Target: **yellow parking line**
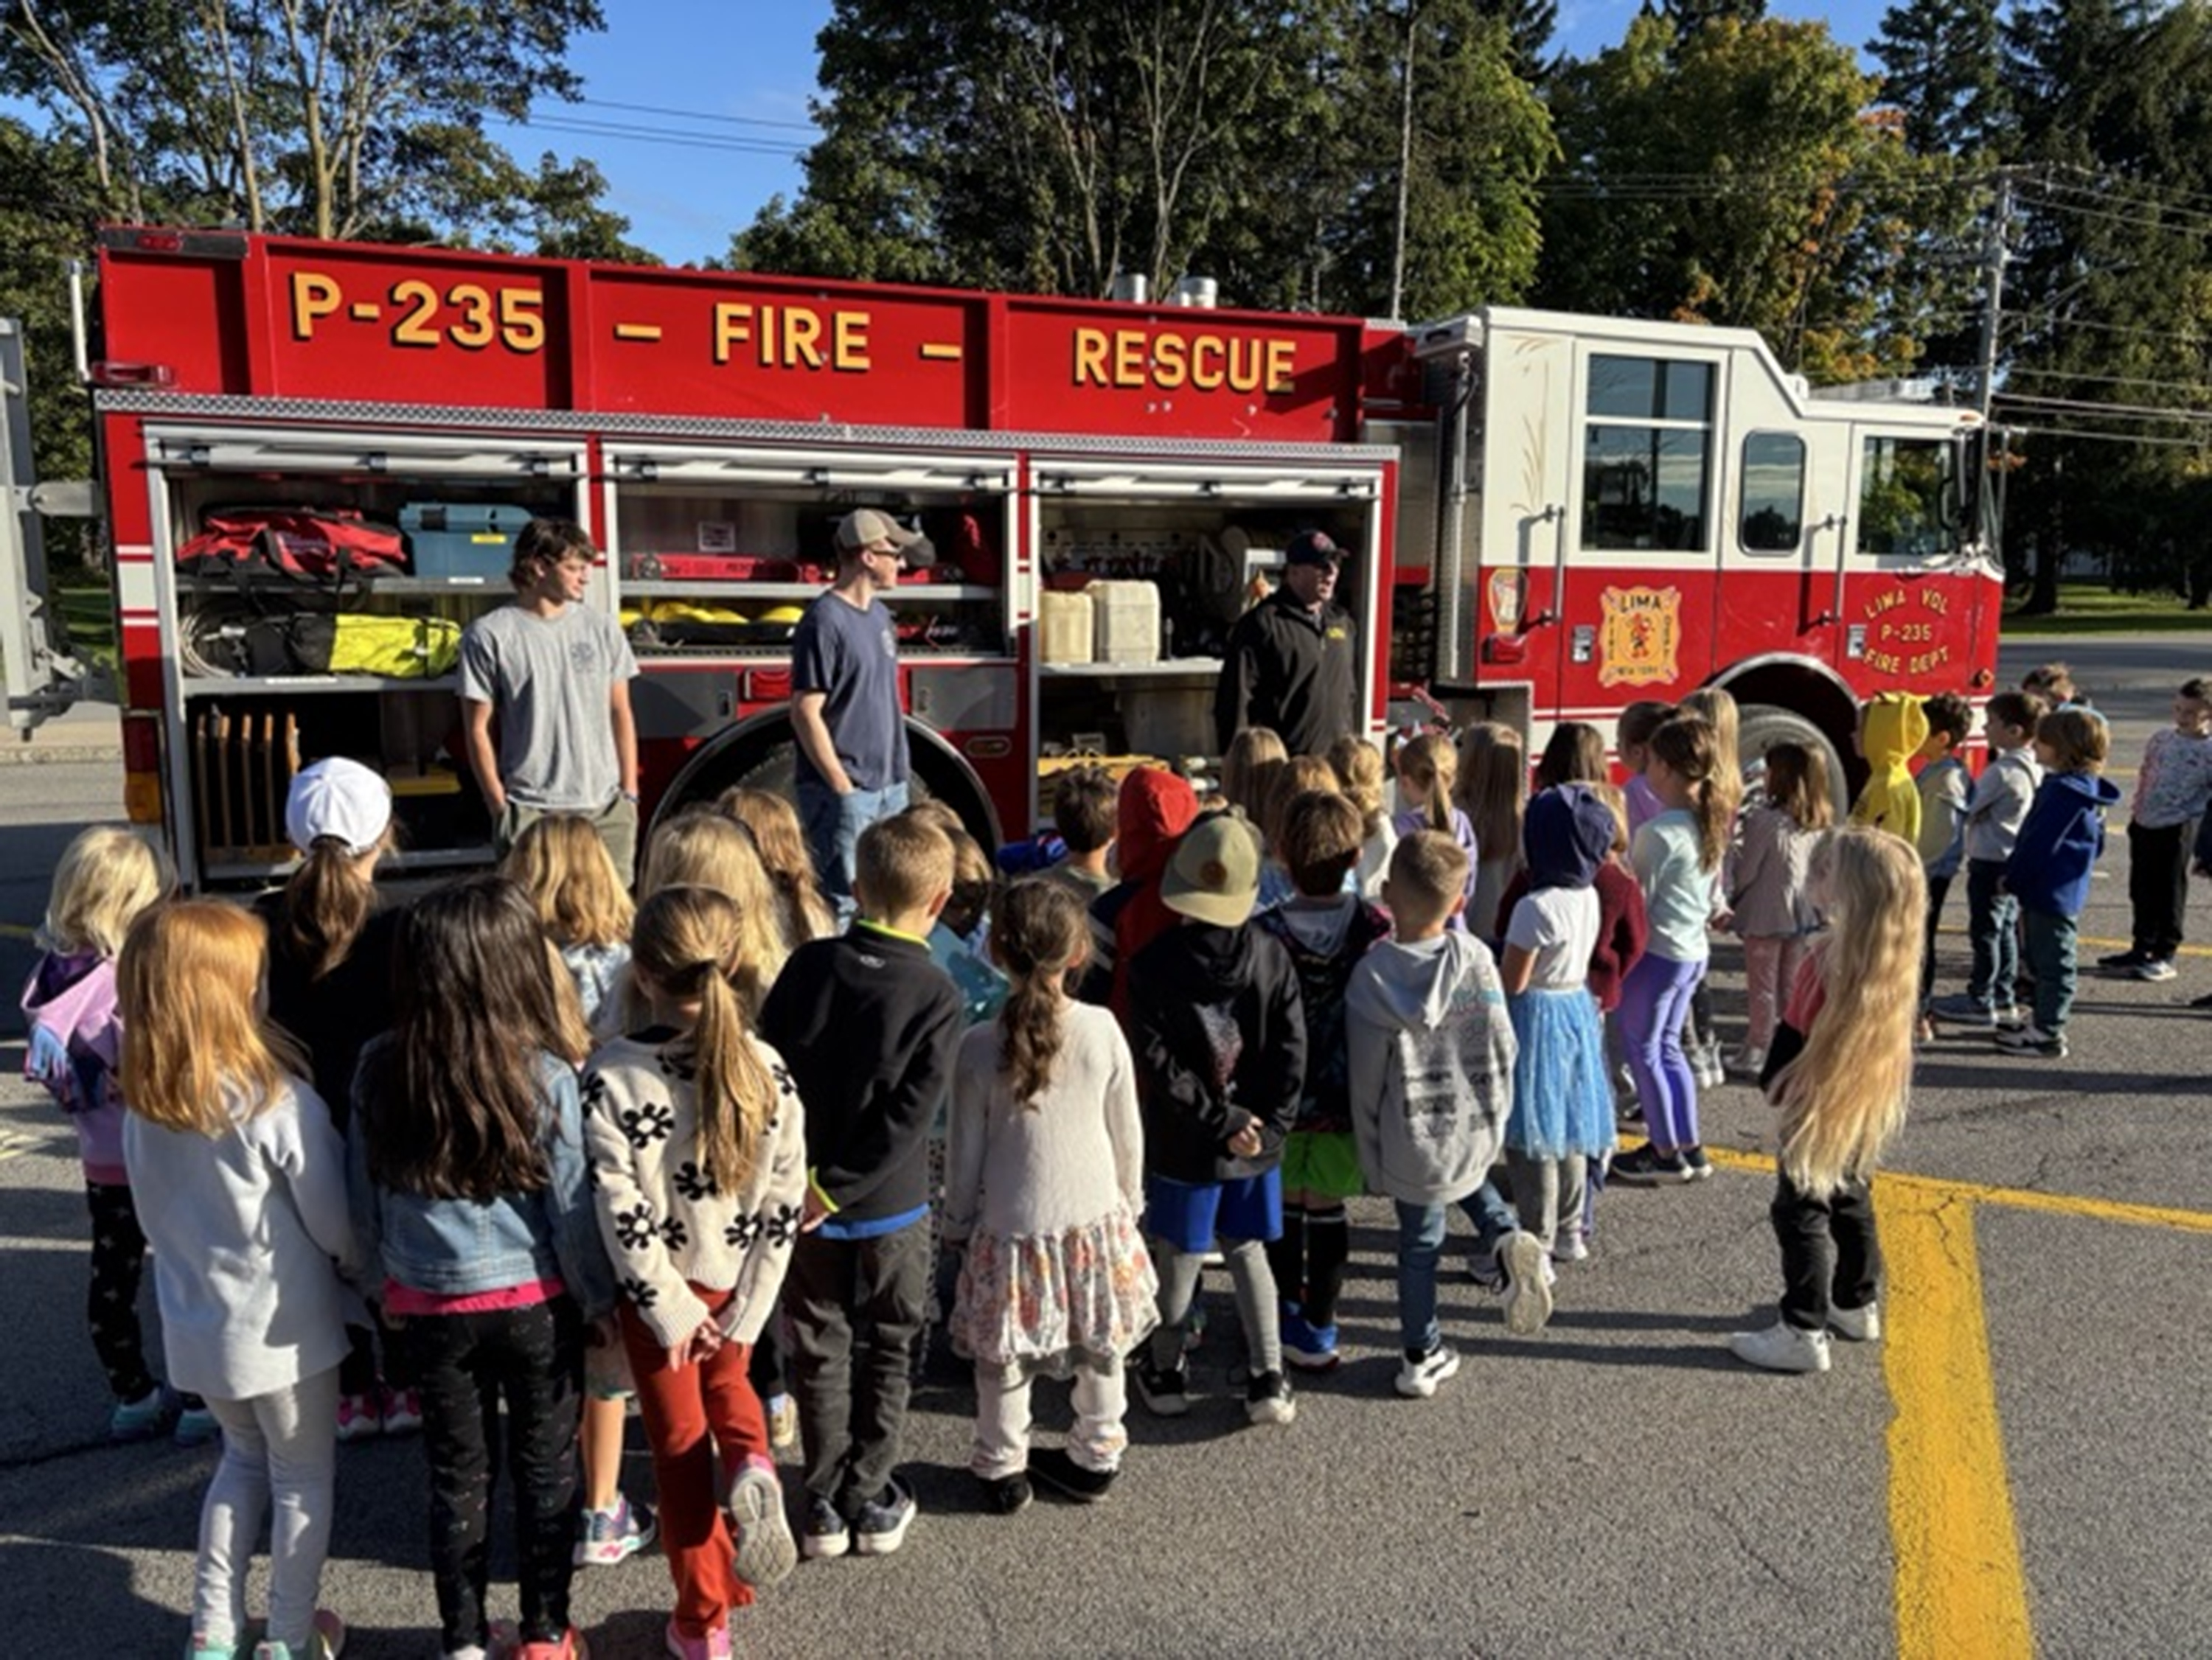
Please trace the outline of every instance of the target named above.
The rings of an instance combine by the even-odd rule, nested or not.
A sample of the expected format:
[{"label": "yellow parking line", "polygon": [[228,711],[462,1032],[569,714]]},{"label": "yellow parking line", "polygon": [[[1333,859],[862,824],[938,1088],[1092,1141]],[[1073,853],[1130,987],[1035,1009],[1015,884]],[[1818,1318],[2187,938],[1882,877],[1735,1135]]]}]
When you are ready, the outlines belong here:
[{"label": "yellow parking line", "polygon": [[[1974,1184],[1913,1173],[1884,1172],[1877,1176],[1877,1186],[1923,1189],[1933,1203],[1952,1197],[2019,1209],[2212,1234],[2212,1213],[2138,1204],[2083,1196],[2054,1194]],[[1707,1155],[1721,1167],[1758,1172],[1771,1172],[1775,1165],[1772,1154],[1711,1146]]]},{"label": "yellow parking line", "polygon": [[2031,1656],[2034,1647],[2017,1531],[2004,1463],[1974,1236],[1974,1200],[1932,1184],[1889,1181],[1877,1186],[1877,1206],[1890,1289],[1883,1300],[1885,1374],[1896,1410],[1888,1433],[1890,1518],[1895,1556],[1895,1606],[1899,1660],[1933,1660],[1963,1654],[1992,1657]]},{"label": "yellow parking line", "polygon": [[0,923],[0,937],[34,940],[36,936],[36,930],[29,925],[9,923]]}]

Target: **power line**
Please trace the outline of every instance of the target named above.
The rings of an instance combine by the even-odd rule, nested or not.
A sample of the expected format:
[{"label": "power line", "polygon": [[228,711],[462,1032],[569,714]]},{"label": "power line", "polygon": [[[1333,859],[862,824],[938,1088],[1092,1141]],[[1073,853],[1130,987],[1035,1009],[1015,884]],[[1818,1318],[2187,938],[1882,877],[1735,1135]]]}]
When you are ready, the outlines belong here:
[{"label": "power line", "polygon": [[572,100],[562,100],[587,107],[669,118],[677,119],[794,130],[811,133],[818,130],[814,122],[735,115],[680,109],[583,97]]},{"label": "power line", "polygon": [[2088,414],[2119,420],[2182,422],[2191,424],[2212,423],[2212,409],[2170,409],[2148,406],[2104,403],[2090,401],[2034,396],[2001,391],[1994,397],[2009,404]]},{"label": "power line", "polygon": [[2183,382],[2154,380],[2131,375],[2095,375],[2057,369],[2027,367],[2014,367],[2009,371],[2008,378],[2025,376],[2029,378],[2066,382],[2070,384],[2139,386],[2148,390],[2167,390],[2202,393],[2207,390],[2207,381]]},{"label": "power line", "polygon": [[2051,312],[2031,313],[2010,313],[2004,318],[2008,324],[2017,323],[2026,325],[2020,332],[2031,335],[2046,328],[2056,332],[2071,329],[2129,337],[2151,339],[2173,344],[2178,338],[2175,329],[2147,328],[2104,323],[2064,317]]},{"label": "power line", "polygon": [[536,118],[526,124],[528,130],[656,143],[728,154],[788,156],[799,154],[803,146],[732,135],[685,134],[671,130],[595,121]]},{"label": "power line", "polygon": [[[2185,235],[2202,235],[2212,233],[2212,215],[2185,214],[2190,223],[2179,223],[2166,218],[2118,212],[2078,202],[2029,198],[2027,206],[2133,228],[2160,230]],[[2154,209],[2154,214],[2165,211]]]},{"label": "power line", "polygon": [[2113,433],[2072,428],[2020,424],[2009,421],[2002,423],[2007,433],[2027,437],[2048,437],[2068,440],[2094,441],[2188,449],[2201,451],[2206,448],[2208,440],[2202,438],[2175,438],[2142,433]]}]

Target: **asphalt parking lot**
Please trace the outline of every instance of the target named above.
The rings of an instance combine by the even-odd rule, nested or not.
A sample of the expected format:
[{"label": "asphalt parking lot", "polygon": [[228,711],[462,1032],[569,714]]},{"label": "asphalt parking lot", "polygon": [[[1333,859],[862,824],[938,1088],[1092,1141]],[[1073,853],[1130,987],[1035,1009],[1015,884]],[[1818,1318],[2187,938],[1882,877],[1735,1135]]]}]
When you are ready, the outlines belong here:
[{"label": "asphalt parking lot", "polygon": [[[1741,1086],[1714,1091],[1706,1110],[1721,1174],[1692,1188],[1608,1193],[1592,1261],[1562,1271],[1558,1317],[1535,1338],[1507,1336],[1495,1301],[1460,1278],[1447,1291],[1446,1328],[1467,1363],[1433,1402],[1397,1400],[1387,1207],[1358,1203],[1342,1368],[1305,1384],[1287,1430],[1247,1429],[1228,1381],[1235,1324],[1220,1285],[1191,1417],[1165,1424],[1136,1413],[1125,1478],[1095,1510],[1042,1500],[1011,1520],[982,1514],[964,1474],[970,1398],[957,1372],[937,1374],[916,1398],[908,1455],[925,1513],[897,1557],[805,1566],[739,1623],[740,1651],[781,1655],[1595,1655],[2169,1654],[2203,1650],[2203,1542],[2212,1537],[2212,1487],[2202,1480],[2212,1344],[2202,1270],[2212,1222],[2212,1170],[2191,1151],[2206,1118],[2212,1015],[2186,1006],[2212,987],[2212,953],[2196,944],[2169,985],[2086,978],[2066,1061],[2000,1057],[1984,1038],[1945,1037],[1923,1052],[1911,1118],[1879,1194],[1892,1269],[1887,1342],[1838,1351],[1830,1374],[1793,1379],[1750,1372],[1726,1353],[1726,1333],[1768,1318],[1777,1286],[1763,1104]],[[212,1454],[104,1444],[105,1392],[82,1324],[83,1204],[67,1124],[19,1080],[20,1025],[0,1029],[0,1323],[10,1335],[0,1397],[0,1644],[9,1654],[173,1656],[184,1641],[197,1508]],[[368,1659],[435,1652],[419,1443],[388,1440],[342,1450],[338,1519],[324,1590]],[[119,811],[118,768],[81,762],[0,769],[0,972],[21,978],[53,855],[80,823]],[[2039,641],[2004,664],[2063,655],[2114,724],[2116,767],[2129,770],[2206,645],[2179,640]],[[657,1555],[579,1577],[579,1614],[611,1660],[658,1654],[670,1588]],[[2086,958],[2126,943],[2124,812],[2083,918]],[[1946,990],[1964,973],[1960,897],[1943,946]],[[1735,953],[1718,955],[1723,1026],[1740,1007]],[[1040,1431],[1065,1426],[1065,1394],[1040,1390]],[[650,1483],[635,1428],[629,1480]]]}]

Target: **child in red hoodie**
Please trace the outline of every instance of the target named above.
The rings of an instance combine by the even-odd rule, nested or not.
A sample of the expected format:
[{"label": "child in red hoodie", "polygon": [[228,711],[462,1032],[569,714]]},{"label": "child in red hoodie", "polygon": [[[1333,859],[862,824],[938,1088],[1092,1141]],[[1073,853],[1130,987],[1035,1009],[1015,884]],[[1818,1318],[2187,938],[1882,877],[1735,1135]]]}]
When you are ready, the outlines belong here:
[{"label": "child in red hoodie", "polygon": [[1161,769],[1140,766],[1122,780],[1117,807],[1116,843],[1121,881],[1091,907],[1097,960],[1083,989],[1085,1000],[1107,1003],[1127,1031],[1129,1013],[1127,966],[1139,950],[1181,919],[1161,901],[1159,882],[1180,840],[1197,816],[1199,803],[1187,779]]}]

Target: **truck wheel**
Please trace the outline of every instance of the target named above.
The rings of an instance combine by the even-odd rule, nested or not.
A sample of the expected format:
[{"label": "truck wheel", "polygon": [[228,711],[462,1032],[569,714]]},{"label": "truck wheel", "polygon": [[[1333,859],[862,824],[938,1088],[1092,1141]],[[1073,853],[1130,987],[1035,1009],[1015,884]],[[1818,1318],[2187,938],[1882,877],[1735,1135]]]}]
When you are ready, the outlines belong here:
[{"label": "truck wheel", "polygon": [[1765,706],[1748,706],[1741,711],[1739,737],[1739,756],[1747,775],[1771,748],[1785,742],[1796,744],[1820,755],[1826,767],[1836,817],[1840,823],[1850,808],[1849,780],[1840,755],[1824,732],[1807,718],[1789,711]]},{"label": "truck wheel", "polygon": [[[738,786],[757,789],[796,803],[794,743],[787,719],[758,721],[707,746],[695,754],[672,782],[655,809],[654,827],[688,805],[712,803],[726,791]],[[951,806],[988,857],[996,853],[1000,835],[995,815],[978,779],[927,730],[908,724],[911,760],[910,797],[913,800],[939,799]]]}]

